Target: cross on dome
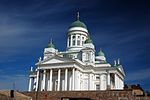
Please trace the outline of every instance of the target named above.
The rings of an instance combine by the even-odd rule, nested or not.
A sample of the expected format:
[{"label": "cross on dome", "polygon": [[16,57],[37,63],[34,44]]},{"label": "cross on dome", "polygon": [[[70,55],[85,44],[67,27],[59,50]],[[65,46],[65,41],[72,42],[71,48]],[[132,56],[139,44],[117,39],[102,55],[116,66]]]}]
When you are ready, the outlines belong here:
[{"label": "cross on dome", "polygon": [[78,11],[77,14],[77,20],[79,20],[80,16]]},{"label": "cross on dome", "polygon": [[77,27],[81,27],[85,29],[87,29],[86,25],[82,22],[80,20],[80,16],[78,11],[77,13],[77,17],[76,21],[75,21],[68,27],[70,28]]}]

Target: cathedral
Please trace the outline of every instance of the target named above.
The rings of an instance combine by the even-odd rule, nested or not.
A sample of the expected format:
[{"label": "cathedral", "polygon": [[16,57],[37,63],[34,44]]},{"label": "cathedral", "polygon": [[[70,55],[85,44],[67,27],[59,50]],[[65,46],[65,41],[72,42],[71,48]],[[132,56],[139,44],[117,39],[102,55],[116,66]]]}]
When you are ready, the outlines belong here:
[{"label": "cathedral", "polygon": [[75,21],[69,26],[66,36],[67,34],[67,46],[66,51],[61,51],[57,50],[52,42],[52,41],[48,44],[47,48],[44,49],[43,57],[38,59],[40,60],[35,64],[35,69],[31,68],[29,75],[29,86],[28,91],[91,91],[110,90],[122,90],[124,87],[124,82],[125,74],[122,66],[119,59],[114,61],[114,64],[112,64],[108,63],[104,53],[100,47],[99,50],[97,54],[96,53],[94,45],[91,39],[86,25],[81,21],[79,17],[79,13],[78,13],[76,21]]}]

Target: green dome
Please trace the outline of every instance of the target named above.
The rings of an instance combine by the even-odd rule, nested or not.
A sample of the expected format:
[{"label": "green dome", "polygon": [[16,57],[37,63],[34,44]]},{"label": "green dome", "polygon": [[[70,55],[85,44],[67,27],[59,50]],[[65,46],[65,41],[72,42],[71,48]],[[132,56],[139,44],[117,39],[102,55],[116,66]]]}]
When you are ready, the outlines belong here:
[{"label": "green dome", "polygon": [[100,49],[99,53],[98,51],[98,56],[105,56],[105,55],[102,51],[102,49]]},{"label": "green dome", "polygon": [[55,47],[52,43],[52,42],[48,44],[48,48],[55,48]]},{"label": "green dome", "polygon": [[92,41],[89,36],[85,41],[84,43],[86,44],[87,43],[92,43]]},{"label": "green dome", "polygon": [[76,27],[81,27],[87,29],[86,25],[82,22],[80,20],[76,20],[78,21],[73,22],[70,26],[69,28]]}]

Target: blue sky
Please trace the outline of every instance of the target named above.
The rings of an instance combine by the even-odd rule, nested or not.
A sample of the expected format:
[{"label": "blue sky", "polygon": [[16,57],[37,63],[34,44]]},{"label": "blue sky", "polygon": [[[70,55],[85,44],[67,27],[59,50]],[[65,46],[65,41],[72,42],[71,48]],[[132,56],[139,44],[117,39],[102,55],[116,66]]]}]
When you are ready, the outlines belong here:
[{"label": "blue sky", "polygon": [[34,66],[40,56],[43,56],[43,50],[47,45],[51,38],[53,38],[53,42],[56,48],[63,52],[66,48],[67,36],[67,31],[69,26],[72,22],[76,20],[76,14],[78,10],[80,13],[80,18],[87,26],[91,37],[95,45],[97,51],[102,48],[107,58],[108,62],[113,63],[114,59],[120,58],[122,64],[126,73],[125,83],[130,84],[140,84],[146,90],[150,90],[150,67],[149,63],[150,55],[149,50],[150,52],[150,2],[147,0],[83,0],[19,0],[0,0],[0,65],[0,89],[13,89],[13,83],[15,83],[15,89],[24,91],[27,90],[28,82],[28,75],[30,66]]}]

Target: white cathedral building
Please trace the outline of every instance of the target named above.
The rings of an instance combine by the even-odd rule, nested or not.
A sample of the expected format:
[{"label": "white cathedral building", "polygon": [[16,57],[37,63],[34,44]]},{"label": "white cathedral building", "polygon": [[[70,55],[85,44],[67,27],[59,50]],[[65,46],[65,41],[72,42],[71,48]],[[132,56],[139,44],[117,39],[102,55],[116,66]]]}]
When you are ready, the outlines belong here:
[{"label": "white cathedral building", "polygon": [[125,74],[122,65],[121,65],[119,60],[115,61],[113,65],[108,63],[107,62],[105,55],[102,50],[101,48],[98,53],[99,54],[94,54],[96,53],[94,45],[90,37],[90,35],[87,28],[85,24],[79,20],[79,15],[78,13],[77,20],[72,23],[69,28],[67,34],[67,46],[66,51],[61,52],[56,49],[52,43],[52,40],[48,45],[48,47],[44,49],[44,57],[39,59],[39,61],[35,64],[36,66],[34,71],[32,67],[29,75],[29,86],[28,91],[78,91],[105,90],[110,89],[108,90],[119,89],[123,89],[124,85],[124,80]]}]

